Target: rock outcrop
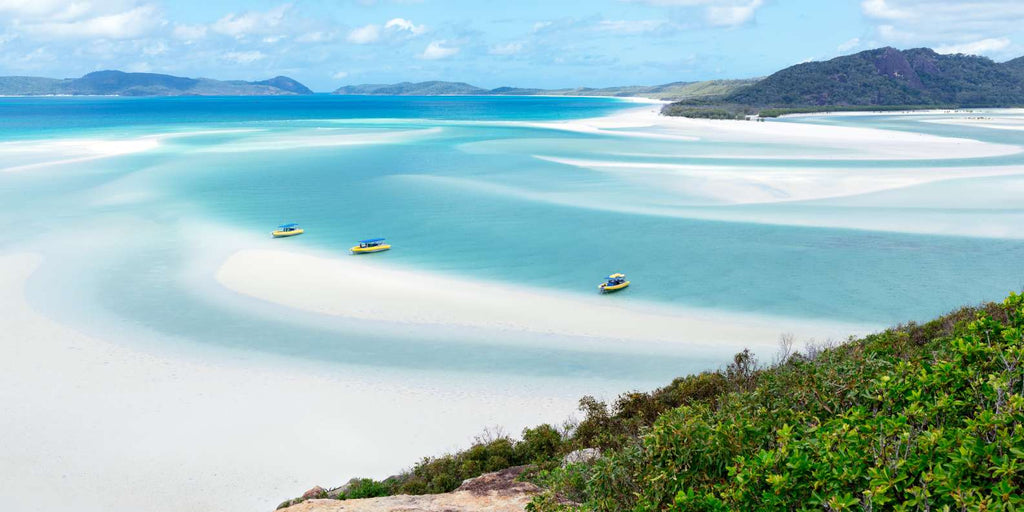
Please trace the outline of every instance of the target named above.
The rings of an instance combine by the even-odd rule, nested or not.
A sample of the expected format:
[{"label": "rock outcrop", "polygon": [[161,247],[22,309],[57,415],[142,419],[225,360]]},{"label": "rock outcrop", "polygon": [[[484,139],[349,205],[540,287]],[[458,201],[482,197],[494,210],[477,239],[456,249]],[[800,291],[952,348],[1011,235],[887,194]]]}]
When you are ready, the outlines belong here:
[{"label": "rock outcrop", "polygon": [[310,499],[280,510],[286,512],[460,512],[464,511],[485,512],[522,512],[535,494],[542,490],[532,483],[515,481],[525,468],[521,466],[507,469],[464,481],[458,489],[450,493],[427,495],[402,495],[373,498],[348,500],[326,499]]}]

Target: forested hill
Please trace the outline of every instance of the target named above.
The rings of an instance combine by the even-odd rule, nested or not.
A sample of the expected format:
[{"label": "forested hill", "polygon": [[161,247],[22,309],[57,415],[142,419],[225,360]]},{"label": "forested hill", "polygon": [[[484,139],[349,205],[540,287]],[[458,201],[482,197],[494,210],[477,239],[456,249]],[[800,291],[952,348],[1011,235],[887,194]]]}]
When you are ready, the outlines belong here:
[{"label": "forested hill", "polygon": [[312,94],[311,90],[291,78],[280,76],[267,80],[255,82],[237,81],[223,81],[204,78],[189,78],[149,73],[130,73],[113,70],[92,72],[76,79],[60,79],[16,76],[0,77],[0,95],[15,96],[50,95],[171,96],[193,95],[198,96],[254,96]]},{"label": "forested hill", "polygon": [[750,86],[723,97],[721,103],[765,107],[937,105],[971,107],[995,107],[1024,105],[1024,57],[1000,64],[984,57],[959,54],[944,55],[927,48],[903,50],[887,47],[835,58],[827,61],[803,63],[781,70]]}]

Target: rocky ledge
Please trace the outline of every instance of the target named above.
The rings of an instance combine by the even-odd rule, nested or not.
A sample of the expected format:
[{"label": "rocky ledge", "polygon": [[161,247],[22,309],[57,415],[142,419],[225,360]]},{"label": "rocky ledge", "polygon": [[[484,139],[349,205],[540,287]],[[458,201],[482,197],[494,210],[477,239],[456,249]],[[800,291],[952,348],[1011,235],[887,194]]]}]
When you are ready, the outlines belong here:
[{"label": "rocky ledge", "polygon": [[280,510],[284,512],[456,512],[464,511],[493,512],[522,512],[533,496],[542,490],[532,483],[516,481],[526,466],[519,466],[484,475],[464,481],[460,487],[450,493],[427,495],[400,495],[374,498],[345,500],[329,499],[310,499]]}]

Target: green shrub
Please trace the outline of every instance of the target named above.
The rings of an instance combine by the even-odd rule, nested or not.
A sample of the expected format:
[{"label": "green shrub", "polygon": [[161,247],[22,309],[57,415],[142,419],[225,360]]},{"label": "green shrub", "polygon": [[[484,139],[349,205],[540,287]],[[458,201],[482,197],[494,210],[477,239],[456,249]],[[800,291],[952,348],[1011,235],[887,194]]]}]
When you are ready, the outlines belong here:
[{"label": "green shrub", "polygon": [[[768,369],[758,369],[741,355],[721,374],[729,393],[711,393],[706,400],[692,400],[661,414],[637,443],[627,443],[588,466],[557,469],[543,475],[552,495],[572,496],[585,510],[962,510],[1011,511],[1024,509],[1024,395],[1024,297],[1012,293],[1002,305],[960,311],[924,325],[911,324],[832,348],[791,357]],[[565,504],[551,505],[556,501],[544,496],[534,502],[535,511],[564,510]],[[678,389],[684,379],[659,392],[664,395]]]},{"label": "green shrub", "polygon": [[357,499],[377,497],[391,495],[391,487],[384,482],[379,482],[368,478],[353,481],[340,497],[340,499]]}]

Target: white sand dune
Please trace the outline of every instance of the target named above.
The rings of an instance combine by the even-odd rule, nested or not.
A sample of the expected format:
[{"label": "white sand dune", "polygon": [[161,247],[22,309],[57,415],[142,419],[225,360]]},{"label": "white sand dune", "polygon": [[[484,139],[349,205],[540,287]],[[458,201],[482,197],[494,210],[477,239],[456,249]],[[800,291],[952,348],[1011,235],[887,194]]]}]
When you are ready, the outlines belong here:
[{"label": "white sand dune", "polygon": [[976,117],[966,117],[935,119],[925,120],[924,122],[947,125],[976,127],[999,130],[1019,131],[1024,130],[1024,117],[1014,116],[1001,116],[995,117],[980,116]]},{"label": "white sand dune", "polygon": [[811,200],[852,196],[956,179],[1024,175],[1024,166],[909,168],[798,168],[700,165],[577,159],[535,155],[539,159],[580,168],[613,173],[636,180],[640,180],[659,189],[675,189],[728,204],[745,204]]},{"label": "white sand dune", "polygon": [[133,139],[59,139],[51,141],[24,141],[0,143],[0,154],[7,165],[0,168],[0,172],[19,172],[54,165],[77,163],[103,158],[132,154],[151,150],[159,147],[159,139],[151,137],[142,137]]},{"label": "white sand dune", "polygon": [[[992,157],[1020,153],[1024,148],[1014,145],[989,143],[970,139],[943,137],[926,134],[870,128],[773,121],[765,122],[712,120],[660,116],[657,109],[643,107],[599,118],[559,122],[523,123],[523,125],[578,132],[640,138],[684,141],[689,140],[824,147],[836,149],[835,159],[879,159],[900,160]],[[766,158],[778,158],[778,155],[765,155]],[[727,153],[722,158],[732,158]],[[824,158],[816,154],[815,158]]]},{"label": "white sand dune", "polygon": [[382,144],[397,144],[411,141],[423,137],[437,135],[444,130],[440,127],[410,130],[379,130],[375,132],[354,132],[332,133],[332,130],[308,130],[285,134],[273,133],[205,147],[197,152],[210,153],[225,153],[291,150],[295,149]]},{"label": "white sand dune", "polygon": [[[780,333],[791,332],[802,338],[841,338],[869,330],[864,326],[782,319],[662,306],[641,302],[626,303],[595,295],[574,295],[398,269],[376,265],[351,256],[328,257],[277,250],[243,250],[234,254],[218,269],[217,280],[229,289],[270,302],[307,311],[350,318],[407,324],[478,328],[569,337],[585,338],[578,347],[635,353],[643,350],[689,349],[711,348],[732,352],[746,348],[774,351]],[[523,336],[523,343],[533,343],[533,337]],[[597,345],[593,340],[614,340]],[[287,267],[287,274],[275,271]]]},{"label": "white sand dune", "polygon": [[469,374],[454,375],[318,364],[189,346],[188,355],[156,353],[148,343],[138,349],[91,337],[49,320],[32,309],[22,294],[25,283],[42,259],[34,254],[0,254],[0,333],[0,434],[0,500],[3,510],[101,512],[117,510],[250,512],[272,509],[277,502],[298,495],[314,484],[333,485],[356,475],[384,477],[415,462],[417,457],[466,446],[483,427],[500,425],[513,434],[526,426],[563,420],[573,412],[579,395],[627,387],[625,383],[537,378],[504,380]]}]

